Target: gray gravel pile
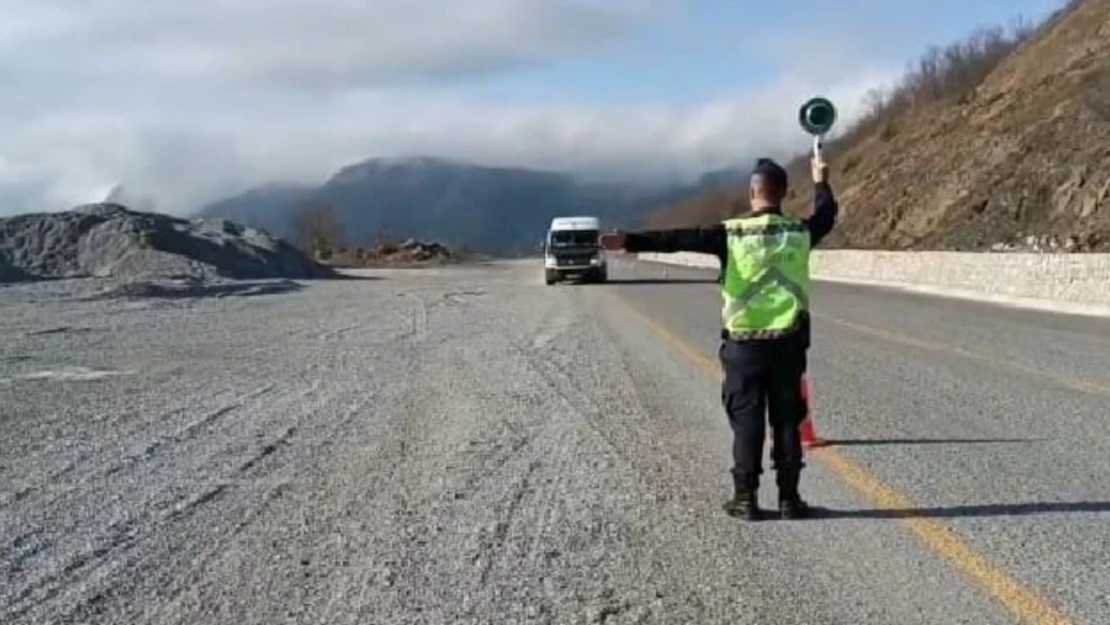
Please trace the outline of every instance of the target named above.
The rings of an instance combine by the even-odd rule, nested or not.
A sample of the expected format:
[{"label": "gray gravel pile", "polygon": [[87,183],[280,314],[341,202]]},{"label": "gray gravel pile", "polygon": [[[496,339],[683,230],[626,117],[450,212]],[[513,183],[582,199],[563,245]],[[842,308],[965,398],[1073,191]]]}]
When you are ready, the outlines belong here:
[{"label": "gray gravel pile", "polygon": [[195,283],[228,280],[280,278],[303,279],[333,277],[332,270],[311,260],[291,245],[264,232],[224,220],[189,220],[156,213],[134,211],[118,204],[100,203],[81,206],[66,212],[25,214],[0,220],[0,281],[7,282],[90,277],[111,278],[125,282],[160,280],[181,280]]}]

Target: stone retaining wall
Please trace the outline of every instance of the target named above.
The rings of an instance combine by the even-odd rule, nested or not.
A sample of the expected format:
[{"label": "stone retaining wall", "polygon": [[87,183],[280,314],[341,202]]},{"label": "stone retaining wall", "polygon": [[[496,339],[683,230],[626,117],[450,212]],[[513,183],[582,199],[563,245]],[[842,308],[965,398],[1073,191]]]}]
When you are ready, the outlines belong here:
[{"label": "stone retaining wall", "polygon": [[[973,253],[961,252],[904,252],[829,250],[814,252],[812,267],[815,278],[824,280],[957,290],[966,293],[1102,306],[1110,306],[1110,254]],[[701,254],[677,253],[673,254],[639,254],[641,260],[696,267],[718,268],[716,257]]]}]

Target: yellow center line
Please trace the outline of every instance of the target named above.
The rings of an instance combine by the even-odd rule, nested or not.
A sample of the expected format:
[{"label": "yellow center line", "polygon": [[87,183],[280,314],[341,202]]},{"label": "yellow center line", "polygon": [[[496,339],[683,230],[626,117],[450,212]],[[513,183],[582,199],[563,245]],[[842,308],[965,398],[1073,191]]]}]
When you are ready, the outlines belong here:
[{"label": "yellow center line", "polygon": [[890,342],[935,352],[947,353],[1033,376],[1053,383],[1066,389],[1083,393],[1110,397],[1110,388],[1091,381],[1071,378],[1050,373],[1012,361],[989,356],[951,345],[919,339],[900,333],[850,321],[836,316],[813,312],[813,317],[825,320],[845,328]]},{"label": "yellow center line", "polygon": [[[1034,592],[995,566],[956,536],[950,528],[935,520],[915,517],[909,511],[916,507],[909,498],[884,484],[848,457],[831,448],[820,448],[809,452],[839,477],[876,506],[893,511],[907,511],[899,518],[925,545],[946,558],[981,585],[988,593],[1023,622],[1032,625],[1075,625]],[[608,290],[606,294],[637,318],[667,345],[712,378],[721,379],[722,373],[719,363],[692,347],[673,333],[617,295]]]}]

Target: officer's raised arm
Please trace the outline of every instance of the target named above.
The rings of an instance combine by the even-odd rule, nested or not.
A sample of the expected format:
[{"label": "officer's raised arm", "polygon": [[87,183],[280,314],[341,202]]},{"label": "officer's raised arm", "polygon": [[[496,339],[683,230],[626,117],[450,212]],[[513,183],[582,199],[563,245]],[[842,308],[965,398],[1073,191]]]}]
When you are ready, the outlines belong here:
[{"label": "officer's raised arm", "polygon": [[814,185],[814,213],[805,221],[810,233],[811,247],[816,247],[821,241],[834,227],[839,209],[837,201],[828,181],[828,166],[820,157],[814,157],[811,161],[811,166]]}]

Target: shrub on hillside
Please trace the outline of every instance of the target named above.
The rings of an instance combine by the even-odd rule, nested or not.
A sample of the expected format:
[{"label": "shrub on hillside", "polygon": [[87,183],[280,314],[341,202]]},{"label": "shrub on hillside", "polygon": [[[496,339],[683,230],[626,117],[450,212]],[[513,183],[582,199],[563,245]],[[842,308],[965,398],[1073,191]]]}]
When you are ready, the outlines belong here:
[{"label": "shrub on hillside", "polygon": [[890,89],[873,88],[865,97],[865,113],[828,147],[830,154],[848,149],[864,138],[881,130],[885,134],[896,132],[895,119],[915,109],[934,105],[964,102],[991,72],[1014,50],[1036,33],[1037,29],[1024,19],[1017,17],[1009,28],[998,25],[978,28],[966,38],[944,47],[930,46],[916,63],[909,66],[901,80]]},{"label": "shrub on hillside", "polygon": [[[917,62],[909,65],[900,81],[888,89],[875,89],[866,95],[864,113],[835,138],[826,142],[825,153],[835,173],[842,174],[860,164],[858,155],[838,163],[835,159],[849,152],[869,137],[876,136],[883,140],[892,140],[899,131],[898,120],[914,110],[965,102],[988,75],[1009,55],[1053,20],[1055,16],[1040,25],[1034,25],[1020,17],[1012,21],[1010,27],[999,26],[979,27],[962,40],[944,47],[932,46],[925,51]],[[721,190],[656,210],[647,216],[645,225],[650,228],[667,228],[712,223],[746,208],[746,190],[740,185],[732,189]],[[793,181],[803,180],[809,177],[809,154],[793,158],[787,166]],[[1064,14],[1085,0],[1071,0],[1057,15]],[[792,194],[805,187],[794,184]]]}]

